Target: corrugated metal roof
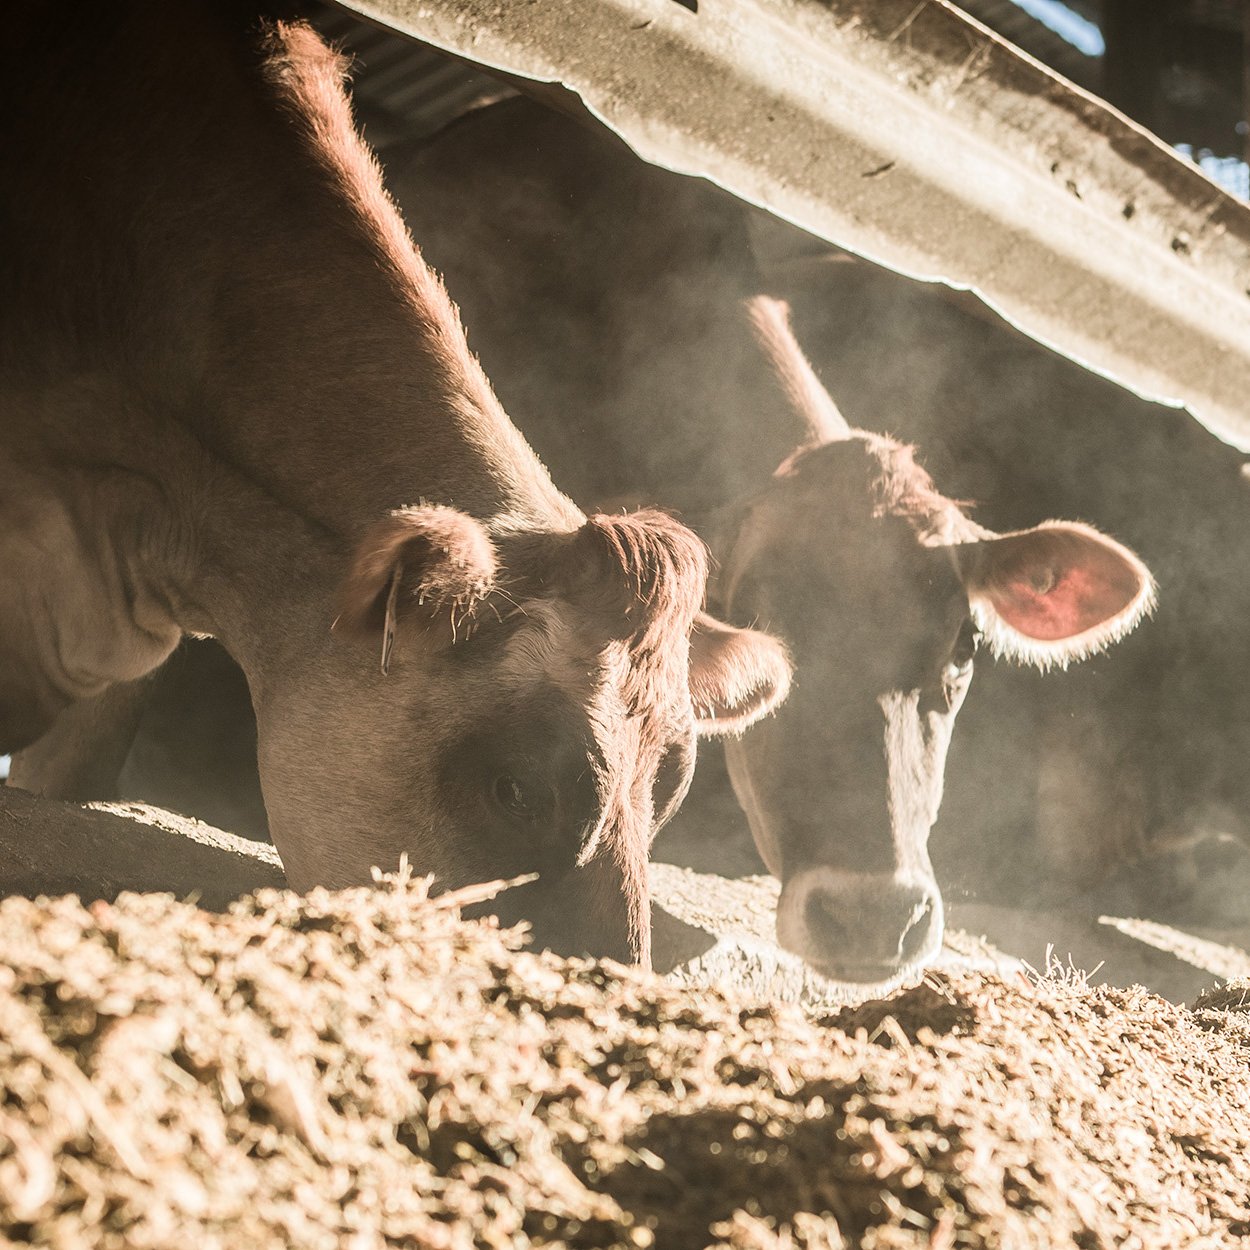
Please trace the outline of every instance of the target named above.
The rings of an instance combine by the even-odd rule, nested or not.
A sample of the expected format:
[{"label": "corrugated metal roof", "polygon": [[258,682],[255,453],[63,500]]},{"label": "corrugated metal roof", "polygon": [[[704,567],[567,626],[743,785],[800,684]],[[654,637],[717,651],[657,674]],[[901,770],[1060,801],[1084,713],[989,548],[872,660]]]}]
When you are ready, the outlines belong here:
[{"label": "corrugated metal roof", "polygon": [[[307,15],[322,33],[352,55],[358,67],[355,101],[372,143],[380,151],[402,140],[419,140],[435,132],[479,99],[504,89],[499,80],[464,62],[450,60],[444,55],[337,6],[329,0],[307,0]],[[1100,78],[1100,60],[1086,55],[1023,10],[1014,0],[961,0],[958,7],[1035,58],[1087,89],[1097,90]],[[1092,5],[1089,0],[1070,0],[1069,6],[1089,20]],[[1206,0],[1215,5],[1239,0]]]},{"label": "corrugated metal roof", "polygon": [[312,0],[305,6],[308,18],[326,38],[352,56],[355,67],[353,97],[358,118],[370,143],[382,153],[399,143],[420,141],[441,129],[475,103],[510,90],[497,79],[466,63],[462,62],[333,4]]},{"label": "corrugated metal roof", "polygon": [[[1030,15],[1013,0],[958,0],[958,7],[1033,57],[1079,85],[1097,93],[1101,83],[1101,59],[1083,53],[1070,42]],[[1087,13],[1080,13],[1087,20],[1091,20]]]},{"label": "corrugated metal roof", "polygon": [[[557,0],[501,5],[498,0],[345,0],[345,7],[546,92],[554,82],[653,163],[701,176],[845,249],[910,275],[969,289],[1021,330],[1151,398],[1188,405],[1210,428],[1250,447],[1250,212],[1141,128],[1019,55],[942,0],[701,0],[696,15],[672,0]],[[424,101],[423,125],[435,122],[442,104],[438,93]],[[399,71],[382,104],[408,89],[407,75]]]}]

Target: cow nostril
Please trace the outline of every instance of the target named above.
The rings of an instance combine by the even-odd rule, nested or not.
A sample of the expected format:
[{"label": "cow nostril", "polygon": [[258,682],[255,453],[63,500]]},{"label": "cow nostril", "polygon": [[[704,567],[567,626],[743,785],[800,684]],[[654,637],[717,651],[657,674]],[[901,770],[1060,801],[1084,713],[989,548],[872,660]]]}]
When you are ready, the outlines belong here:
[{"label": "cow nostril", "polygon": [[[800,879],[797,887],[804,895],[789,910],[784,889],[778,915],[778,934],[783,946],[805,958],[827,975],[843,981],[868,982],[884,981],[907,969],[917,968],[933,955],[935,944],[940,940],[943,924],[942,900],[937,890],[873,874],[845,875],[827,883]],[[790,882],[785,890],[797,889]]]},{"label": "cow nostril", "polygon": [[931,895],[927,895],[915,905],[900,939],[898,948],[900,965],[907,965],[917,961],[922,957],[929,943],[933,926],[935,913],[935,901]]},{"label": "cow nostril", "polygon": [[831,954],[846,948],[849,938],[849,928],[843,917],[836,896],[822,890],[814,890],[807,899],[804,908],[804,921],[816,949]]}]

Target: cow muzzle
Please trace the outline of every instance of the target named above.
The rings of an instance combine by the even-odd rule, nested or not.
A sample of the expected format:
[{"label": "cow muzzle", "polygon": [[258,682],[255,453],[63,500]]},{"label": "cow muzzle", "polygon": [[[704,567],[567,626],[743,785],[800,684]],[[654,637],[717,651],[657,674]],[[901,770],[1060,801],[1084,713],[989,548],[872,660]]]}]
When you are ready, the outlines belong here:
[{"label": "cow muzzle", "polygon": [[609,959],[650,969],[650,903],[645,881],[623,880],[617,867],[601,858],[561,876],[544,878],[507,890],[476,909],[465,910],[465,916],[495,915],[502,925],[528,924],[533,945],[565,957]]},{"label": "cow muzzle", "polygon": [[845,872],[823,867],[802,871],[785,882],[778,907],[777,932],[779,944],[831,979],[859,984],[878,984],[895,981],[921,971],[939,953],[944,929],[944,907],[936,882],[898,874]]}]

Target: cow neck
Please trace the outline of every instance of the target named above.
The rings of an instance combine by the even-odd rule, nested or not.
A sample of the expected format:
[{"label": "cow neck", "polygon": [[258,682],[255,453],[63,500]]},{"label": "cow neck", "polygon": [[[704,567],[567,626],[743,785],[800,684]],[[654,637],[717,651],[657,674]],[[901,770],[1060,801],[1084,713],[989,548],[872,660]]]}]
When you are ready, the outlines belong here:
[{"label": "cow neck", "polygon": [[91,697],[112,683],[137,679],[161,663],[184,632],[219,637],[252,680],[261,680],[283,650],[307,635],[329,636],[336,583],[346,566],[346,547],[335,536],[303,519],[212,454],[138,395],[105,376],[85,375],[52,387],[8,394],[11,439],[0,451],[0,476],[9,486],[3,520],[8,539],[0,578],[43,585],[32,611],[4,621],[7,642],[43,675],[45,706]]},{"label": "cow neck", "polygon": [[[502,410],[477,362],[469,356],[446,296],[411,248],[392,271],[381,271],[350,232],[308,222],[302,231],[267,240],[261,269],[273,273],[305,266],[297,287],[257,278],[246,283],[232,280],[217,313],[231,330],[214,343],[204,376],[203,400],[189,409],[199,437],[299,514],[340,533],[357,534],[389,509],[419,502],[450,504],[484,520],[505,513],[543,527],[570,528],[578,517]],[[315,268],[303,263],[312,254],[321,259]]]},{"label": "cow neck", "polygon": [[450,504],[483,519],[501,513],[563,528],[579,519],[505,415],[476,359],[469,352],[456,310],[443,287],[418,253],[395,207],[384,192],[376,163],[357,135],[340,82],[341,64],[308,29],[288,28],[270,46],[270,61],[259,71],[252,65],[253,109],[239,109],[221,133],[239,170],[253,171],[247,194],[231,200],[251,245],[245,271],[232,270],[218,282],[217,316],[232,331],[216,342],[208,378],[223,379],[211,431],[228,455],[282,500],[330,528],[357,531],[388,509],[418,500]]},{"label": "cow neck", "polygon": [[118,3],[85,14],[71,29],[36,12],[17,30],[17,51],[54,41],[57,56],[4,58],[16,111],[39,124],[14,128],[9,159],[18,243],[10,258],[19,288],[33,292],[28,328],[16,325],[0,355],[47,377],[105,369],[152,400],[214,453],[306,520],[350,538],[388,509],[424,500],[452,504],[484,519],[503,514],[540,526],[569,529],[580,519],[504,414],[467,347],[451,302],[418,254],[351,124],[337,61],[306,29],[272,43],[268,62],[232,5],[188,2],[180,5]]},{"label": "cow neck", "polygon": [[[183,632],[215,637],[243,669],[255,699],[271,675],[297,655],[318,653],[331,644],[337,589],[351,554],[341,538],[274,499],[265,489],[219,461],[208,462],[179,504],[178,532],[184,537],[184,548],[158,567],[174,616]],[[247,535],[264,534],[264,543],[248,542]]]}]

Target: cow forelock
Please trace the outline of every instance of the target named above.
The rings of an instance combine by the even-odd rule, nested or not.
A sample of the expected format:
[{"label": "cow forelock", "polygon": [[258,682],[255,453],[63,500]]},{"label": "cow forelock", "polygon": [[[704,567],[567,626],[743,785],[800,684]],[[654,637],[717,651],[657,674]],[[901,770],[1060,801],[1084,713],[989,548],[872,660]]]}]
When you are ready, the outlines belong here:
[{"label": "cow forelock", "polygon": [[570,532],[524,532],[501,528],[496,539],[508,577],[507,591],[516,602],[561,601],[583,613],[587,630],[602,637],[627,640],[641,678],[650,679],[655,667],[650,654],[685,653],[695,616],[702,603],[707,577],[707,551],[694,533],[668,514],[647,510],[625,515],[594,515],[578,529]]},{"label": "cow forelock", "polygon": [[688,740],[692,716],[685,658],[689,643],[689,623],[675,636],[666,633],[667,646],[661,644],[653,621],[628,639],[606,636],[601,619],[585,606],[562,599],[520,601],[497,673],[500,684],[509,691],[534,691],[543,704],[558,703],[571,710],[588,737],[587,769],[594,778],[597,809],[570,867],[582,870],[580,890],[589,891],[583,905],[606,916],[623,908],[631,950],[644,964],[649,957],[649,906],[646,866],[657,811],[654,790],[661,765],[674,742]]},{"label": "cow forelock", "polygon": [[[588,712],[588,719],[615,773],[652,778],[667,747],[690,734],[694,718],[688,678],[691,632],[706,586],[707,558],[703,544],[690,530],[665,513],[646,511],[620,516],[593,516],[573,535],[548,535],[545,549],[518,535],[518,550],[505,556],[511,569],[530,567],[530,571],[512,577],[520,625],[508,643],[505,666],[516,682],[539,675]],[[540,586],[545,596],[522,595]]]},{"label": "cow forelock", "polygon": [[655,719],[658,712],[663,723],[678,722],[689,710],[686,655],[689,645],[690,621],[681,633],[666,636],[662,644],[653,638],[616,638],[606,635],[593,613],[564,600],[522,601],[515,610],[512,630],[503,646],[499,677],[510,685],[546,684],[561,692],[571,702],[588,707],[590,721],[604,729],[624,718]]},{"label": "cow forelock", "polygon": [[770,484],[747,506],[731,545],[723,576],[725,603],[732,604],[742,578],[769,558],[770,551],[790,548],[796,533],[811,535],[816,544],[834,548],[852,549],[872,534],[883,532],[876,523],[893,518],[906,524],[919,546],[938,547],[981,538],[987,532],[964,514],[960,503],[943,495],[915,459],[913,448],[887,437],[856,431],[847,439],[798,449],[779,466]]},{"label": "cow forelock", "polygon": [[587,523],[599,536],[610,555],[608,576],[624,585],[637,621],[629,636],[635,661],[645,669],[652,665],[649,654],[666,654],[674,642],[688,639],[696,612],[701,608],[707,577],[707,556],[705,547],[693,532],[666,513],[648,510],[626,515],[591,517]]},{"label": "cow forelock", "polygon": [[521,622],[505,643],[499,676],[503,684],[513,688],[543,687],[567,705],[581,709],[596,744],[595,768],[600,771],[604,807],[595,843],[608,823],[650,826],[650,783],[667,748],[688,735],[692,713],[686,662],[690,627],[660,643],[652,632],[628,639],[605,637],[594,615],[568,601],[546,600],[521,603],[517,612]]},{"label": "cow forelock", "polygon": [[831,500],[862,516],[864,507],[873,518],[899,517],[907,520],[924,546],[946,545],[984,536],[985,532],[962,512],[963,504],[942,494],[926,471],[915,461],[915,448],[886,436],[856,431],[850,439],[799,450],[779,467],[776,477],[809,480],[827,490]]}]

